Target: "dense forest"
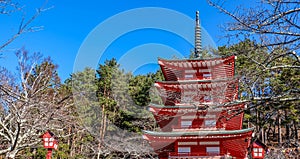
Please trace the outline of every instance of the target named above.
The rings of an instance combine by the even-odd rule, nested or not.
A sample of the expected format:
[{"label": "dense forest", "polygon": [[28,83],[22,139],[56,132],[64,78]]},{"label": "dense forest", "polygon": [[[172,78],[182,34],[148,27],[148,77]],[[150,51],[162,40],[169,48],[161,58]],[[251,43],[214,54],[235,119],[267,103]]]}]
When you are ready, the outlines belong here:
[{"label": "dense forest", "polygon": [[[130,72],[122,70],[116,59],[108,59],[103,63],[99,64],[96,69],[86,68],[82,71],[71,74],[67,80],[62,82],[57,71],[58,65],[53,62],[50,57],[44,57],[38,53],[32,53],[23,48],[15,52],[18,62],[17,68],[13,73],[0,64],[0,158],[44,158],[47,150],[43,148],[40,136],[47,130],[53,131],[59,142],[58,150],[54,151],[53,157],[62,159],[89,158],[157,158],[146,141],[142,139],[142,130],[159,130],[152,115],[147,109],[148,104],[152,102],[161,103],[156,90],[152,87],[155,81],[163,80],[162,72],[158,70],[142,75],[134,75]],[[300,113],[300,59],[297,53],[300,47],[299,42],[299,2],[272,1],[260,1],[268,7],[259,7],[248,12],[244,10],[229,11],[222,7],[221,1],[216,2],[208,0],[209,4],[235,19],[235,23],[231,23],[227,28],[229,32],[228,37],[237,37],[241,39],[225,46],[221,46],[214,50],[207,50],[203,52],[205,58],[233,55],[237,56],[235,68],[235,73],[239,80],[239,99],[247,104],[244,120],[244,127],[256,127],[253,141],[258,139],[270,147],[277,148],[299,148],[300,123],[299,119]],[[28,21],[23,23],[18,33],[0,46],[0,51],[8,45],[24,31],[28,25],[41,12],[39,11]],[[0,1],[0,7],[5,2],[10,3],[11,1]],[[6,7],[2,7],[4,12]]]}]

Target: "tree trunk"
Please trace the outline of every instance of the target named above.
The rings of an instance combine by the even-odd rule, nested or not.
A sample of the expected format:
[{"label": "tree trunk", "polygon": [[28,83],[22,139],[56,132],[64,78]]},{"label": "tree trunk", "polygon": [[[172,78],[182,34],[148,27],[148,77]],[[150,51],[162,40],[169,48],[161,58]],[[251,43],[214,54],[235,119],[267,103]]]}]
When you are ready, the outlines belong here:
[{"label": "tree trunk", "polygon": [[[289,148],[290,144],[290,127],[288,126],[291,126],[287,123],[285,124],[286,134],[286,143],[288,143],[287,147],[288,146]],[[288,120],[288,114],[287,110],[284,110],[285,114],[285,120]]]},{"label": "tree trunk", "polygon": [[267,145],[268,143],[268,137],[267,128],[264,133],[264,144]]},{"label": "tree trunk", "polygon": [[[273,132],[274,129],[272,127],[273,123],[271,122],[269,123],[268,132],[267,130],[266,135],[267,143],[271,143],[270,139],[271,140],[272,140],[274,133],[273,135],[274,131]],[[271,137],[272,135],[272,139]]]},{"label": "tree trunk", "polygon": [[105,120],[104,122],[105,118],[105,115],[106,117],[105,112],[105,106],[103,103],[102,108],[101,117],[101,121],[99,133],[99,138],[100,136],[99,141],[98,148],[97,159],[100,159],[100,156],[101,152],[100,152],[104,136],[103,133],[104,135],[104,126]]},{"label": "tree trunk", "polygon": [[[259,131],[260,130],[259,119],[259,112],[257,107],[256,110],[256,130]],[[260,135],[259,133],[258,135]]]},{"label": "tree trunk", "polygon": [[262,127],[261,130],[261,140],[264,144],[265,142],[265,134],[264,127]]},{"label": "tree trunk", "polygon": [[[78,141],[77,135],[72,134],[71,137],[70,153],[70,157],[73,157],[76,152],[75,153],[76,147],[75,143],[78,143],[77,139]],[[70,132],[73,133],[73,131]]]},{"label": "tree trunk", "polygon": [[[265,143],[265,134],[264,123],[266,122],[263,121],[258,123],[260,123],[260,127],[261,135],[260,133],[261,137],[259,138],[261,138],[261,142]],[[265,117],[265,116],[264,112],[260,113],[260,110],[259,113],[259,118],[261,114],[263,116],[261,117]],[[265,118],[261,119],[263,120]]]},{"label": "tree trunk", "polygon": [[97,159],[100,159],[100,150],[99,148],[97,155]]},{"label": "tree trunk", "polygon": [[68,154],[72,156],[72,150],[71,152],[72,148],[72,140],[71,142],[72,138],[73,135],[71,135],[72,131],[71,125],[70,127],[69,125],[68,132],[68,137],[67,144],[70,151],[70,154]]},{"label": "tree trunk", "polygon": [[295,140],[295,145],[298,145],[298,139],[299,141],[298,132],[298,128],[297,130],[298,126],[297,124],[298,124],[296,120],[293,120],[294,126],[294,130],[295,136],[294,134],[295,138],[294,136]]},{"label": "tree trunk", "polygon": [[16,153],[17,155],[18,150],[15,150],[8,152],[6,155],[5,159],[15,159]]},{"label": "tree trunk", "polygon": [[277,124],[278,128],[277,126],[278,130],[278,145],[280,148],[282,143],[281,128],[281,115],[279,110],[278,112],[278,118],[277,116],[278,126]]}]

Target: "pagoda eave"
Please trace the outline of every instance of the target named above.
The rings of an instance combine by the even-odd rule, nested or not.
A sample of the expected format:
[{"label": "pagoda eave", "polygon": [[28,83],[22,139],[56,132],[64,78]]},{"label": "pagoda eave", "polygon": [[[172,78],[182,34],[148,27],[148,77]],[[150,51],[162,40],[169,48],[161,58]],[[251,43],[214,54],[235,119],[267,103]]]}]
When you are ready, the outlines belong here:
[{"label": "pagoda eave", "polygon": [[[203,104],[203,103],[198,105],[201,106],[208,106],[213,108],[213,109],[217,108],[226,107],[233,107],[243,105],[247,102],[243,101],[240,101],[236,100],[234,102],[228,103],[217,104],[211,103]],[[196,105],[194,105],[190,104],[192,105],[187,104],[179,105],[168,105],[168,106],[152,103],[150,103],[149,106],[152,107],[159,108],[164,109],[162,108],[169,109],[178,109],[185,108],[183,109],[194,108],[198,106]]]},{"label": "pagoda eave", "polygon": [[205,104],[197,105],[175,105],[169,106],[159,105],[151,103],[150,104],[148,108],[149,111],[155,114],[159,113],[168,112],[173,112],[171,113],[178,112],[182,112],[180,111],[189,112],[208,112],[206,111],[213,112],[219,112],[225,110],[243,110],[245,107],[245,103],[243,102],[239,103],[223,104],[214,104],[216,105],[211,104],[203,105]]},{"label": "pagoda eave", "polygon": [[225,82],[227,83],[234,82],[237,80],[238,80],[239,76],[233,76],[235,77],[231,77],[219,79],[198,79],[188,80],[184,80],[168,81],[156,81],[156,83],[169,84],[197,84],[195,83],[202,84],[208,83]]},{"label": "pagoda eave", "polygon": [[175,81],[155,81],[157,82],[153,85],[156,87],[159,88],[172,89],[170,88],[177,89],[189,89],[193,90],[197,89],[201,89],[216,88],[221,87],[223,88],[229,85],[230,84],[238,84],[238,79],[237,77],[235,78],[229,78],[225,80],[191,80],[179,81],[181,80]]},{"label": "pagoda eave", "polygon": [[161,138],[172,139],[176,138],[177,139],[181,138],[186,139],[190,137],[193,138],[220,138],[233,137],[253,135],[252,134],[254,127],[251,128],[244,129],[238,130],[226,130],[210,131],[212,130],[204,131],[206,130],[198,131],[182,131],[164,132],[148,131],[144,131],[144,135],[148,136],[144,139],[150,138],[148,137],[155,138]]}]

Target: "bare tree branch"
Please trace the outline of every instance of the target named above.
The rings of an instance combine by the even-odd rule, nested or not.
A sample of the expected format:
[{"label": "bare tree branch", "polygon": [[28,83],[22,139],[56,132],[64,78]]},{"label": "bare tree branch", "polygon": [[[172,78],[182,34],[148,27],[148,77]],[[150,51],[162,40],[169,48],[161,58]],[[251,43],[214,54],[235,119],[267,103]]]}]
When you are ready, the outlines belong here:
[{"label": "bare tree branch", "polygon": [[[44,4],[41,7],[36,10],[35,14],[31,16],[27,21],[24,15],[20,22],[18,29],[18,31],[2,44],[0,46],[0,51],[1,51],[7,46],[24,33],[27,32],[33,32],[38,31],[42,29],[42,27],[30,27],[30,25],[40,14],[46,10],[50,9],[49,8],[45,8],[47,3],[47,0],[45,0]],[[11,6],[17,10],[21,10],[21,8],[17,7],[20,5],[17,3],[13,2],[10,0],[4,0],[0,1],[0,14],[7,14],[13,11],[6,11],[7,7],[7,6]]]}]

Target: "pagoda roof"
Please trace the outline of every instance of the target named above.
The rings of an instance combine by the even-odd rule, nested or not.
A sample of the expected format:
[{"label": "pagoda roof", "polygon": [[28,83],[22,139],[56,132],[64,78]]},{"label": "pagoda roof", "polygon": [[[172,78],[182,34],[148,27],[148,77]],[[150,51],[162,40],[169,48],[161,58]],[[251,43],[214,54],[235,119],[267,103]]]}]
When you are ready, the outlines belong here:
[{"label": "pagoda roof", "polygon": [[[201,67],[208,67],[217,65],[225,62],[226,61],[230,60],[234,60],[235,58],[234,54],[233,56],[221,57],[214,58],[200,59],[170,59],[158,58],[158,63],[161,65],[168,65],[178,67],[188,68]],[[190,63],[193,63],[191,64],[187,64]],[[188,63],[186,63],[187,61]],[[185,62],[186,64],[184,64]]]},{"label": "pagoda roof", "polygon": [[155,137],[174,137],[191,136],[205,136],[222,135],[239,135],[246,134],[253,131],[254,129],[254,127],[250,128],[237,130],[209,130],[191,131],[178,131],[166,132],[148,131],[143,131],[145,135],[149,135]]}]

